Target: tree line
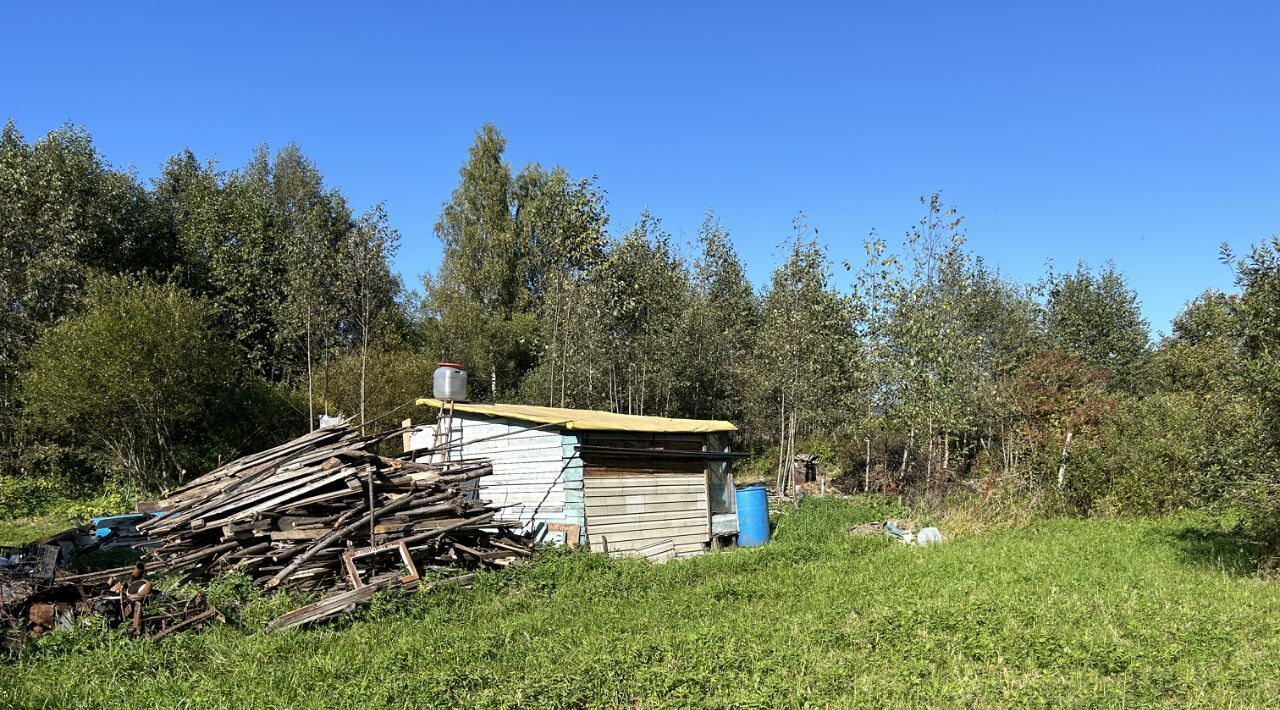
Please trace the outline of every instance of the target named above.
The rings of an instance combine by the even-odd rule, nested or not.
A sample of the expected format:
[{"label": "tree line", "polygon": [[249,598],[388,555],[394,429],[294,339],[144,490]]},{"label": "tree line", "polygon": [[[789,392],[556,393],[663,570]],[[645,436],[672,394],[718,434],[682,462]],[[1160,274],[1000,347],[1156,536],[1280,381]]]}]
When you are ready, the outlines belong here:
[{"label": "tree line", "polygon": [[399,239],[381,206],[354,215],[341,193],[326,186],[318,169],[293,143],[272,154],[261,146],[244,167],[225,171],[185,150],[173,156],[150,185],[108,164],[82,128],[67,126],[29,143],[10,122],[0,135],[0,368],[0,464],[8,477],[56,475],[72,480],[124,480],[148,490],[163,487],[239,453],[292,435],[363,387],[372,344],[400,328],[402,286],[388,265]]},{"label": "tree line", "polygon": [[426,391],[437,360],[462,361],[471,372],[472,398],[654,415],[731,419],[763,469],[784,463],[788,452],[815,451],[854,489],[943,496],[964,490],[987,501],[1020,500],[1056,512],[1155,512],[1215,505],[1241,506],[1260,524],[1275,519],[1277,428],[1280,241],[1264,240],[1242,257],[1223,252],[1240,288],[1234,293],[1207,292],[1187,304],[1168,335],[1154,338],[1134,292],[1113,265],[1051,269],[1032,284],[1010,279],[967,248],[964,218],[938,194],[922,197],[919,220],[896,239],[866,236],[864,260],[834,263],[817,231],[800,216],[780,239],[780,261],[761,288],[751,284],[725,224],[711,212],[686,244],[649,211],[617,227],[597,179],[534,163],[516,169],[507,162],[505,137],[491,125],[478,131],[434,230],[442,251],[441,265],[410,292],[388,265],[400,242],[380,206],[357,216],[295,145],[256,151],[247,165],[226,172],[184,150],[149,185],[105,162],[84,130],[68,126],[29,144],[10,124],[0,140],[0,288],[6,307],[0,315],[0,456],[6,476],[128,481],[159,488],[227,457],[305,429],[325,412],[390,427],[402,405]]}]

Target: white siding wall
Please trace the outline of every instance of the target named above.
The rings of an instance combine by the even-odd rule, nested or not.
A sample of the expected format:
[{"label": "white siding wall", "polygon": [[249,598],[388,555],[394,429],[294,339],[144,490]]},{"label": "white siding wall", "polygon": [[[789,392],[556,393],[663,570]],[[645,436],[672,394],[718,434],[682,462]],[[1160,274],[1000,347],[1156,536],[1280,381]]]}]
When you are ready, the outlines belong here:
[{"label": "white siding wall", "polygon": [[[485,458],[492,461],[494,473],[479,480],[479,497],[496,505],[509,506],[498,514],[498,519],[528,524],[532,522],[581,523],[581,515],[566,514],[565,497],[565,475],[580,472],[577,460],[566,458],[564,437],[557,428],[533,429],[533,424],[459,413],[454,418],[454,439],[462,439],[463,445],[454,451],[453,458]],[[427,426],[415,432],[410,443],[415,448],[432,446],[435,427]],[[499,435],[503,436],[487,441],[476,441]]]}]

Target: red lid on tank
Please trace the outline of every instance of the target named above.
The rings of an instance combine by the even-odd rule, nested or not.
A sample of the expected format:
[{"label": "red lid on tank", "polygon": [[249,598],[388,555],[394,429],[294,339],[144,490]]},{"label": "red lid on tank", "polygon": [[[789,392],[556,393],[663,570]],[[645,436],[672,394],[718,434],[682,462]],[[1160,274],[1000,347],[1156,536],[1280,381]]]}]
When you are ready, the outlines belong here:
[{"label": "red lid on tank", "polygon": [[461,364],[455,363],[443,362],[439,362],[437,366],[449,367],[453,367],[459,369],[465,370],[465,366]]}]

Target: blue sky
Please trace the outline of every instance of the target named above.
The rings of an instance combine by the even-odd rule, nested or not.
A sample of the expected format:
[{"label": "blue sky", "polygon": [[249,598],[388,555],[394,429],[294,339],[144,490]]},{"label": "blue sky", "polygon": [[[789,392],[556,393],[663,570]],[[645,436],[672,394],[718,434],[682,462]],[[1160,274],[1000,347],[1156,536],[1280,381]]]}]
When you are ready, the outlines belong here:
[{"label": "blue sky", "polygon": [[708,208],[724,219],[757,284],[766,280],[794,216],[803,210],[838,260],[861,260],[861,242],[871,229],[896,239],[919,217],[918,196],[938,189],[966,215],[971,248],[1011,276],[1034,281],[1050,259],[1058,269],[1111,259],[1127,275],[1157,331],[1203,288],[1231,288],[1231,272],[1216,259],[1221,241],[1240,249],[1280,231],[1280,4],[1274,3],[689,3],[419,3],[355,10],[352,3],[155,4],[22,2],[5,6],[0,111],[31,139],[68,120],[85,125],[109,159],[149,179],[182,146],[235,168],[263,141],[275,148],[295,139],[359,210],[384,200],[404,241],[397,265],[410,285],[439,261],[432,227],[477,127],[490,120],[509,137],[511,163],[561,164],[576,175],[596,175],[609,195],[614,230],[623,231],[647,205],[676,236],[691,236]]}]

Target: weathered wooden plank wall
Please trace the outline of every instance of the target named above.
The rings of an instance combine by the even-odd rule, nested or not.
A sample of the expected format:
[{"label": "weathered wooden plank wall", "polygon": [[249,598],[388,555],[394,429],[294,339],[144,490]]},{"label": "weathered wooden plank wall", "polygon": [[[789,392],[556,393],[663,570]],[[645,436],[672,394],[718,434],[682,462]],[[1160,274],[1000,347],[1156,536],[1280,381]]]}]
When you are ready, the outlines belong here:
[{"label": "weathered wooden plank wall", "polygon": [[672,456],[656,452],[703,451],[705,435],[649,434],[618,432],[590,432],[585,441],[591,446],[638,450],[633,452],[616,450],[591,451],[583,456],[588,541],[593,550],[606,549],[612,554],[635,554],[667,539],[673,542],[675,556],[686,557],[703,553],[710,538],[710,517],[705,463],[701,458]]},{"label": "weathered wooden plank wall", "polygon": [[592,550],[606,549],[612,554],[639,550],[668,539],[674,542],[676,556],[689,556],[703,553],[708,541],[708,512],[705,479],[702,474],[653,474],[641,476],[629,475],[615,476],[598,474],[590,470],[585,478],[587,534]]}]

